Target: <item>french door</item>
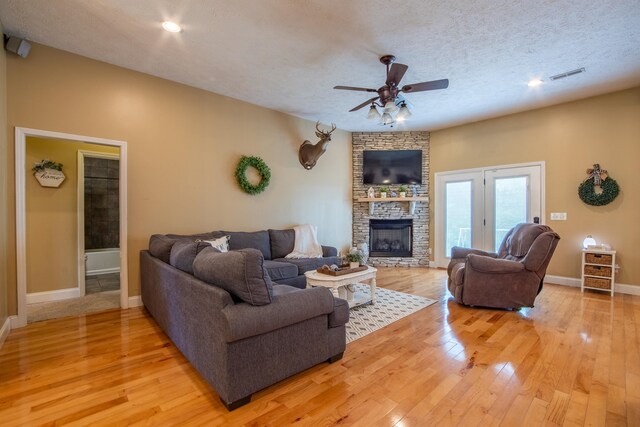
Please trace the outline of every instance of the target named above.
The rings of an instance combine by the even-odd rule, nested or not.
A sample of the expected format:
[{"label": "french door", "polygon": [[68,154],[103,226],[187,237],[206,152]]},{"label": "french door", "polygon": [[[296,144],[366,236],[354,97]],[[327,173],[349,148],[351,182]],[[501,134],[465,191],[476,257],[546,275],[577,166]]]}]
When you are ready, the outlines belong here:
[{"label": "french door", "polygon": [[435,260],[438,267],[446,267],[450,259],[450,254],[452,246],[471,247],[493,252],[497,251],[507,231],[517,224],[523,222],[543,222],[544,162],[539,163],[522,165],[509,165],[471,170],[437,173],[435,177],[436,182],[435,193]]}]

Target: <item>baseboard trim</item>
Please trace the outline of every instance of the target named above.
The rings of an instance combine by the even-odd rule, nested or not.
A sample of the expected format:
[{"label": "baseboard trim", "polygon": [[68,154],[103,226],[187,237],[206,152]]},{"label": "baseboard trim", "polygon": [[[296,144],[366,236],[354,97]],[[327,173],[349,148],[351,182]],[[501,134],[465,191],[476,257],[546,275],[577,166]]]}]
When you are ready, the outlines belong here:
[{"label": "baseboard trim", "polygon": [[640,295],[640,286],[626,284],[616,283],[615,286],[615,291],[616,293],[620,293],[632,295]]},{"label": "baseboard trim", "polygon": [[93,276],[105,274],[118,273],[120,272],[120,268],[118,266],[117,268],[113,268],[103,269],[98,270],[86,271],[86,276]]},{"label": "baseboard trim", "polygon": [[9,316],[9,318],[11,327],[11,331],[12,330],[16,329],[22,326],[19,324],[19,320],[17,315],[16,315]]},{"label": "baseboard trim", "polygon": [[68,288],[59,290],[49,291],[33,293],[28,293],[26,296],[26,303],[29,304],[56,301],[80,297],[80,288]]},{"label": "baseboard trim", "polygon": [[1,328],[0,329],[0,349],[2,348],[5,341],[11,330],[11,317],[7,317],[4,322]]},{"label": "baseboard trim", "polygon": [[551,275],[546,275],[544,279],[545,282],[548,283],[566,286],[576,287],[581,288],[581,279],[561,276]]},{"label": "baseboard trim", "polygon": [[129,308],[138,307],[143,305],[143,303],[141,297],[142,296],[131,296],[130,298],[129,296],[128,302]]},{"label": "baseboard trim", "polygon": [[[551,275],[545,275],[545,282],[564,286],[576,287],[581,288],[581,279],[561,276]],[[640,295],[640,286],[620,283],[616,283],[614,291],[615,293],[619,293],[633,295]]]}]

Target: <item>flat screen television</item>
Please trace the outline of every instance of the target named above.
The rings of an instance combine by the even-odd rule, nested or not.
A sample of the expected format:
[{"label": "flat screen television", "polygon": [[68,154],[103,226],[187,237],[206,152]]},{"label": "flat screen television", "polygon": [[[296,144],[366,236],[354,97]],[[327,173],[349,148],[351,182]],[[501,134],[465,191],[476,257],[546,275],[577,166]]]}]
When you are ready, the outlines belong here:
[{"label": "flat screen television", "polygon": [[363,153],[363,184],[383,184],[387,185],[394,184],[422,184],[422,150],[365,150]]}]

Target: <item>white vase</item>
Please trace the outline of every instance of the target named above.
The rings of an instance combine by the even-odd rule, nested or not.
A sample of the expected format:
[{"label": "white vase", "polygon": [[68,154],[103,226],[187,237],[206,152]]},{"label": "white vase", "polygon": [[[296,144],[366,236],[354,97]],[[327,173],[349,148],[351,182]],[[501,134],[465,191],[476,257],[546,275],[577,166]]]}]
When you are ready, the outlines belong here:
[{"label": "white vase", "polygon": [[407,197],[406,196],[406,192],[401,192],[399,193],[401,198]]},{"label": "white vase", "polygon": [[357,248],[362,252],[363,256],[362,264],[367,266],[369,255],[369,248],[367,243],[361,243],[357,245]]},{"label": "white vase", "polygon": [[381,198],[385,198],[387,197],[387,193],[385,192],[381,192],[380,195]]},{"label": "white vase", "polygon": [[354,268],[358,268],[359,266],[359,262],[350,262],[349,266],[353,269]]}]

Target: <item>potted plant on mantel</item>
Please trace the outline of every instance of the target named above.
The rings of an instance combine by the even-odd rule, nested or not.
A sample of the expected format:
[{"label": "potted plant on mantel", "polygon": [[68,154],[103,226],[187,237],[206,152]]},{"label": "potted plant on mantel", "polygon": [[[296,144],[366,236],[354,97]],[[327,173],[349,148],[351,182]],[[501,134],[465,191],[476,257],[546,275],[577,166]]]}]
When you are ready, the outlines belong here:
[{"label": "potted plant on mantel", "polygon": [[389,188],[385,186],[383,186],[379,188],[380,193],[380,197],[382,198],[386,198],[387,196],[388,191],[389,193]]},{"label": "potted plant on mantel", "polygon": [[41,186],[55,188],[59,187],[66,178],[62,170],[63,164],[55,162],[48,159],[43,159],[42,161],[34,163],[32,170],[36,179],[37,179]]},{"label": "potted plant on mantel", "polygon": [[407,189],[408,189],[406,185],[400,185],[398,188],[399,195],[403,198],[406,197]]}]

